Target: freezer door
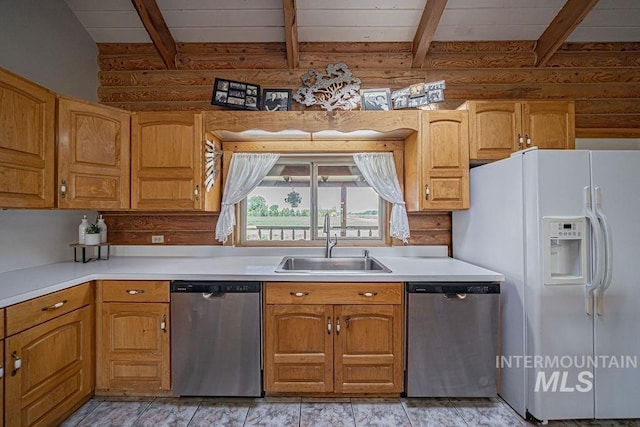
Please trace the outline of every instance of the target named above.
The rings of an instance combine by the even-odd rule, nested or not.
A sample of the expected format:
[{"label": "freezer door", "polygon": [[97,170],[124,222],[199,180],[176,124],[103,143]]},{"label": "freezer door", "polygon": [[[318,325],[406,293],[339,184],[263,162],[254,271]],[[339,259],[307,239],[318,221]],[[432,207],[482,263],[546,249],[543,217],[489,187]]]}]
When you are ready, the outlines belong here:
[{"label": "freezer door", "polygon": [[584,189],[590,185],[589,151],[551,150],[538,150],[524,154],[524,168],[525,264],[525,304],[527,337],[526,341],[527,369],[527,410],[539,420],[594,418],[594,388],[580,381],[588,382],[593,373],[590,368],[581,366],[583,358],[593,357],[593,317],[587,314],[585,284],[545,285],[543,264],[544,250],[544,217],[584,217]]},{"label": "freezer door", "polygon": [[640,324],[640,282],[638,274],[638,265],[640,258],[640,227],[638,223],[640,208],[640,151],[591,151],[592,187],[599,190],[600,205],[597,209],[603,214],[610,226],[609,238],[612,243],[612,261],[607,267],[610,285],[601,298],[600,313],[595,314],[595,353],[599,363],[595,371],[595,418],[640,418],[640,407],[637,394],[640,389],[640,367],[637,362],[640,357],[640,339],[637,331]]}]

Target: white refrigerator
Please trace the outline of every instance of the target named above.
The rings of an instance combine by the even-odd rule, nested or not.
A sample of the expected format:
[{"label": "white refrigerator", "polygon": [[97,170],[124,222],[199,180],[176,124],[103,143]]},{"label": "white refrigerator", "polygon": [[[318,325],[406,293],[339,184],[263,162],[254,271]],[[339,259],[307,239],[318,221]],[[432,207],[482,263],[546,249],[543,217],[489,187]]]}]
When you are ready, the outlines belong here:
[{"label": "white refrigerator", "polygon": [[505,274],[501,290],[500,357],[495,361],[499,371],[499,395],[523,417],[529,415],[539,420],[582,419],[640,418],[640,217],[640,151],[570,151],[534,149],[516,153],[510,158],[473,168],[470,172],[471,205],[468,211],[453,212],[453,257]]}]

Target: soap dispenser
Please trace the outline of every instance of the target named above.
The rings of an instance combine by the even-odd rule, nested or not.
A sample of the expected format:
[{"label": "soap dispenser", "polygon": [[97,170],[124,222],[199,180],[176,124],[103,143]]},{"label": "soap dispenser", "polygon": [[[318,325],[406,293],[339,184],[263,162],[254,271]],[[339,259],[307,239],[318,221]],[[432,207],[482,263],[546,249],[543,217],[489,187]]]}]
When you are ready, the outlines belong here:
[{"label": "soap dispenser", "polygon": [[104,221],[103,215],[101,213],[97,221],[97,224],[100,230],[100,242],[103,243],[107,242],[107,226]]},{"label": "soap dispenser", "polygon": [[78,243],[81,244],[85,244],[85,237],[86,229],[88,226],[88,220],[86,215],[83,215],[83,217],[81,221],[81,223],[78,228]]}]

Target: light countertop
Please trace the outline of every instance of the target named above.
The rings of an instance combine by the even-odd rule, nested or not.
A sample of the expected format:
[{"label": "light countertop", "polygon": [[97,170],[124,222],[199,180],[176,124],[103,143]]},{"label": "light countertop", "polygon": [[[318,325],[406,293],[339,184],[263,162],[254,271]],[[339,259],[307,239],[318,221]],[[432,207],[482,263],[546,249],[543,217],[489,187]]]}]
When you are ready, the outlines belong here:
[{"label": "light countertop", "polygon": [[448,257],[396,256],[376,256],[374,257],[391,269],[391,273],[357,273],[331,272],[319,274],[299,273],[276,273],[274,270],[281,260],[282,256],[247,255],[243,256],[182,257],[154,256],[142,257],[134,256],[112,257],[108,260],[94,261],[87,263],[64,262],[8,272],[0,273],[0,308],[93,280],[232,280],[277,281],[370,282],[413,281],[475,281],[492,282],[505,280],[503,275],[471,264]]}]

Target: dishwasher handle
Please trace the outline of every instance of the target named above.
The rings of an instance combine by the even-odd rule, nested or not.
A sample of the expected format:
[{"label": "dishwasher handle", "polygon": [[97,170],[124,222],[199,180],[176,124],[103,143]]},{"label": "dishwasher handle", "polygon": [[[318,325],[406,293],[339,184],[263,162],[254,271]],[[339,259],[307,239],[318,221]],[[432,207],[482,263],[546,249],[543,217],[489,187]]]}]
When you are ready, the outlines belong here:
[{"label": "dishwasher handle", "polygon": [[467,293],[448,293],[448,292],[442,294],[444,299],[450,299],[465,300],[467,297]]}]

